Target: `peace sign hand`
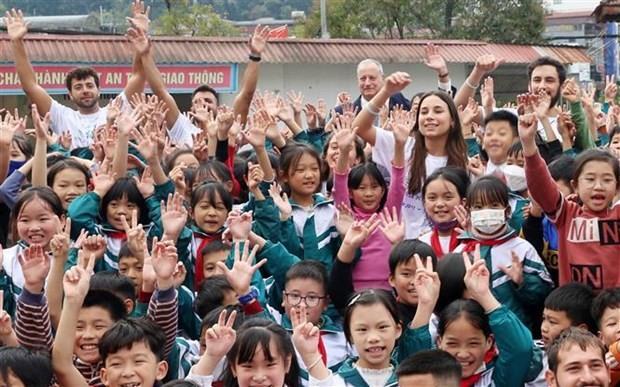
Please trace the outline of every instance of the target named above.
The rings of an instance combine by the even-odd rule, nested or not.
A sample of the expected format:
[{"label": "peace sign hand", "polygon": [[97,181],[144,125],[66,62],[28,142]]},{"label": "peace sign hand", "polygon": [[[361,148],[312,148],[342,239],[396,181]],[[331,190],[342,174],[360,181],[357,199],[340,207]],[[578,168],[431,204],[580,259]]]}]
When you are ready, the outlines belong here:
[{"label": "peace sign hand", "polygon": [[476,244],[473,256],[473,262],[471,262],[467,252],[463,252],[463,257],[464,265],[466,269],[466,273],[464,277],[464,282],[473,299],[479,302],[487,313],[500,306],[499,303],[492,294],[489,287],[490,283],[490,272],[486,266],[486,262],[481,258],[480,251],[480,245]]},{"label": "peace sign hand", "polygon": [[90,279],[93,272],[96,259],[92,254],[87,258],[83,250],[78,250],[78,261],[77,265],[66,271],[63,280],[63,286],[65,298],[67,300],[72,300],[81,305],[89,289]]},{"label": "peace sign hand", "polygon": [[425,264],[423,264],[421,259],[418,254],[414,254],[414,258],[416,266],[416,270],[414,280],[414,285],[418,298],[418,305],[430,305],[434,306],[439,296],[440,286],[440,280],[438,274],[433,271],[432,263],[432,259],[430,256],[426,258]]},{"label": "peace sign hand", "polygon": [[236,333],[233,326],[236,316],[236,311],[232,311],[227,321],[226,317],[227,315],[227,310],[222,310],[219,316],[218,323],[214,325],[205,332],[206,355],[219,358],[223,357],[227,354],[234,344],[236,339]]},{"label": "peace sign hand", "polygon": [[[291,308],[290,316],[293,329],[293,334],[292,339],[295,347],[303,358],[309,357],[316,353],[318,354],[319,336],[319,328],[310,322],[307,321],[306,307],[304,303],[300,303],[298,307]],[[306,364],[308,367],[310,364]]]},{"label": "peace sign hand", "polygon": [[63,225],[59,218],[56,215],[55,219],[56,225],[56,233],[50,242],[50,248],[55,261],[60,260],[66,262],[68,256],[70,245],[71,220],[68,216]]}]

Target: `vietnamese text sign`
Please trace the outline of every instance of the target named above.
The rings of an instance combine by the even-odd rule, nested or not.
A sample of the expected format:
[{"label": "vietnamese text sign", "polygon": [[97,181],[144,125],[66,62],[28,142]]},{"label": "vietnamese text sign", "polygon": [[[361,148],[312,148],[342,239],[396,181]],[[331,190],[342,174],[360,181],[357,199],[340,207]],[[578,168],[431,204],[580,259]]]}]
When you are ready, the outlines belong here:
[{"label": "vietnamese text sign", "polygon": [[[233,93],[237,91],[237,64],[219,64],[215,65],[167,65],[158,67],[168,91],[172,93],[190,93],[197,87],[203,84],[208,84],[219,92],[228,92]],[[74,65],[42,64],[35,64],[33,67],[39,84],[51,94],[67,94],[65,83],[66,74],[76,66]],[[131,75],[131,65],[108,66],[104,65],[97,65],[92,67],[99,73],[101,93],[114,94],[122,91]],[[13,64],[0,64],[0,95],[8,95],[23,94],[20,81]]]}]

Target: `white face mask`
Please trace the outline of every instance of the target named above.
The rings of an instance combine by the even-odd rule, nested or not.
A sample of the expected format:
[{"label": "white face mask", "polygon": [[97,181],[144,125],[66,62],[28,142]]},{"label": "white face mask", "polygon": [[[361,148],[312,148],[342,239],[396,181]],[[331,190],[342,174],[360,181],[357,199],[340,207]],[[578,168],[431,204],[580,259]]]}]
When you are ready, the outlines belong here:
[{"label": "white face mask", "polygon": [[471,211],[471,221],[474,228],[479,231],[486,234],[492,234],[498,231],[502,227],[503,227],[506,221],[505,218],[505,209],[483,209],[481,210]]},{"label": "white face mask", "polygon": [[506,179],[507,184],[510,190],[514,192],[520,192],[527,189],[527,185],[525,175],[525,169],[516,165],[508,165],[503,168],[503,173]]}]

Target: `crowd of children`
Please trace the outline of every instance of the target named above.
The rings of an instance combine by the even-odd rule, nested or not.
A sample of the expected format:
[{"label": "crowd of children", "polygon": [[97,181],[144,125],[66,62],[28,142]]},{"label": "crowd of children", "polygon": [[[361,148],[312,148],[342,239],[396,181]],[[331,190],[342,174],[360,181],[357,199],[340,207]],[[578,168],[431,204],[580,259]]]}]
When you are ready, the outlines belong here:
[{"label": "crowd of children", "polygon": [[[191,111],[183,115],[157,72],[148,35],[148,7],[136,0],[127,37],[135,52],[134,73],[122,94],[104,108],[99,107],[99,80],[93,68],[78,68],[67,74],[67,88],[77,111],[59,105],[37,83],[23,41],[28,28],[20,11],[7,11],[6,24],[22,86],[30,101],[32,126],[17,112],[5,112],[0,122],[0,341],[0,384],[34,386],[397,386],[617,386],[620,379],[620,111],[615,104],[615,78],[607,78],[603,104],[592,104],[555,58],[539,58],[528,67],[529,93],[519,96],[516,109],[495,106],[492,78],[485,78],[503,62],[489,54],[481,57],[457,93],[446,81],[447,68],[436,47],[427,46],[427,64],[438,72],[441,90],[417,94],[411,103],[400,93],[413,81],[405,72],[384,76],[379,63],[368,59],[357,68],[362,96],[355,102],[344,92],[330,114],[325,101],[304,106],[302,94],[289,93],[289,102],[271,92],[256,93],[261,55],[267,44],[268,29],[259,27],[249,41],[249,62],[232,107],[220,106],[216,90],[204,84],[193,93]],[[607,118],[607,126],[593,127],[592,112]],[[482,80],[481,106],[472,98]],[[141,94],[147,80],[154,95]]]}]

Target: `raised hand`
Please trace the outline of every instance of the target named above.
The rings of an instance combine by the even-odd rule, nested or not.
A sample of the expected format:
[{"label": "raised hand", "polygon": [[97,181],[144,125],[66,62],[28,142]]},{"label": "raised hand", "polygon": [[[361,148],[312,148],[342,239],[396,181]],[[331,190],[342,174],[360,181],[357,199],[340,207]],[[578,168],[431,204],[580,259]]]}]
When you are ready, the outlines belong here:
[{"label": "raised hand", "polygon": [[37,138],[47,141],[49,134],[49,130],[50,114],[51,113],[47,112],[44,117],[41,117],[38,111],[36,104],[31,104],[32,112],[32,118],[34,125]]},{"label": "raised hand", "polygon": [[543,90],[542,90],[536,95],[530,96],[529,101],[531,108],[537,117],[540,118],[546,117],[551,104],[551,99],[550,95]]},{"label": "raised hand", "polygon": [[536,115],[532,114],[527,114],[519,116],[518,129],[519,135],[522,142],[530,144],[535,142],[535,137],[538,127],[537,123],[538,121]]},{"label": "raised hand", "polygon": [[121,114],[116,120],[116,126],[119,134],[125,135],[129,135],[132,129],[134,129],[145,119],[140,109],[135,109],[129,114]]},{"label": "raised hand", "polygon": [[518,286],[521,286],[523,283],[523,262],[519,258],[519,257],[515,252],[511,250],[512,261],[512,265],[507,267],[501,264],[498,266],[511,280],[514,283]]},{"label": "raised hand", "polygon": [[14,117],[9,113],[7,112],[2,120],[0,120],[0,145],[4,145],[6,146],[10,145],[15,134],[19,129],[24,127],[24,118]]},{"label": "raised hand", "polygon": [[281,187],[275,182],[270,185],[268,192],[274,203],[279,210],[280,216],[280,221],[285,221],[289,219],[292,214],[292,207],[288,199],[286,192],[281,192]]},{"label": "raised hand", "polygon": [[227,310],[222,310],[219,317],[218,323],[205,331],[205,342],[206,346],[205,355],[222,358],[230,351],[236,340],[236,333],[233,326],[236,316],[236,311],[233,310],[227,320]]},{"label": "raised hand", "polygon": [[137,0],[131,3],[131,12],[132,18],[126,17],[127,21],[134,27],[138,28],[146,33],[148,33],[149,24],[150,20],[149,21],[150,6],[145,8],[144,1]]},{"label": "raised hand", "polygon": [[414,285],[418,298],[418,305],[424,304],[434,306],[439,296],[440,286],[440,280],[438,274],[433,271],[432,263],[432,259],[430,256],[426,258],[425,266],[418,254],[414,254],[414,258],[416,266],[416,270],[414,280]]},{"label": "raised hand", "polygon": [[359,220],[354,222],[346,233],[342,243],[347,245],[352,246],[360,247],[366,240],[377,228],[381,222],[379,218],[378,214],[375,213],[369,218],[365,220]]},{"label": "raised hand", "polygon": [[259,245],[255,245],[250,252],[249,249],[249,241],[245,241],[244,248],[242,253],[240,253],[239,242],[236,243],[234,249],[234,261],[232,269],[228,269],[225,263],[220,261],[216,262],[216,264],[224,274],[232,287],[238,295],[244,295],[250,292],[250,286],[252,278],[255,272],[267,262],[267,258],[262,260],[253,265],[252,263],[258,250]]},{"label": "raised hand", "polygon": [[253,125],[245,131],[241,133],[248,143],[249,143],[255,148],[260,147],[264,147],[267,134],[268,126],[275,122],[273,121],[273,117],[270,116],[266,110],[262,109],[254,113],[253,121]]},{"label": "raised hand", "polygon": [[[320,333],[319,328],[307,320],[306,307],[304,303],[300,303],[298,307],[291,308],[290,316],[293,329],[293,334],[292,339],[296,349],[302,356],[302,357],[316,353],[318,354],[319,338]],[[311,364],[307,364],[308,367]]]},{"label": "raised hand", "polygon": [[18,260],[21,267],[25,282],[25,288],[31,293],[37,294],[42,292],[45,281],[50,270],[50,263],[51,261],[49,255],[44,252],[41,245],[33,244],[27,248],[20,254],[18,256]]},{"label": "raised hand", "polygon": [[65,220],[64,225],[57,216],[55,217],[56,227],[56,233],[53,237],[50,242],[50,248],[55,261],[60,260],[66,262],[68,255],[70,247],[70,242],[71,220],[68,216]]},{"label": "raised hand", "polygon": [[318,124],[319,127],[325,127],[326,117],[327,117],[328,109],[326,103],[324,99],[318,99],[317,102],[316,110],[317,114]]},{"label": "raised hand", "polygon": [[605,94],[605,101],[613,105],[618,89],[616,82],[615,75],[610,75],[605,78],[606,82],[604,94]]},{"label": "raised hand", "polygon": [[494,97],[494,82],[493,78],[489,76],[484,81],[480,90],[481,98],[481,102],[484,109],[487,114],[491,114],[496,105],[496,101]]},{"label": "raised hand", "polygon": [[73,299],[78,300],[81,304],[89,289],[90,278],[91,278],[96,260],[94,256],[87,257],[82,250],[78,250],[78,263],[74,266],[65,272],[63,280],[63,286],[64,294],[66,299]]},{"label": "raised hand", "polygon": [[111,175],[102,169],[104,163],[103,162],[98,174],[94,176],[92,180],[94,187],[93,191],[101,198],[105,195],[114,184],[116,180],[116,174]]},{"label": "raised hand", "polygon": [[461,233],[466,232],[471,232],[471,227],[472,229],[469,213],[465,207],[461,204],[457,204],[454,208],[453,212],[458,222],[460,227],[456,231]]},{"label": "raised hand", "polygon": [[153,140],[153,136],[146,135],[143,131],[136,127],[131,130],[131,134],[137,143],[129,142],[129,145],[136,149],[148,162],[159,162],[157,147]]},{"label": "raised hand", "polygon": [[481,177],[484,173],[485,171],[485,167],[482,163],[479,158],[473,158],[468,161],[467,169],[473,176],[477,178]]},{"label": "raised hand", "polygon": [[10,9],[12,11],[7,11],[5,15],[5,23],[9,37],[11,41],[17,41],[22,40],[28,31],[29,23],[24,22],[24,18],[21,10]]},{"label": "raised hand", "polygon": [[439,48],[432,43],[428,43],[426,46],[424,62],[427,67],[436,71],[439,75],[443,75],[448,73],[447,67],[446,63],[444,59],[439,53]]},{"label": "raised hand", "polygon": [[572,103],[580,102],[581,98],[581,91],[579,86],[573,78],[569,78],[563,83],[561,93],[563,98]]},{"label": "raised hand", "polygon": [[150,167],[146,166],[144,170],[140,179],[134,177],[138,189],[144,199],[146,199],[154,195],[155,192],[154,181]]},{"label": "raised hand", "polygon": [[355,220],[355,216],[351,208],[345,203],[342,203],[337,206],[337,211],[334,215],[335,224],[339,234],[343,238],[347,232],[351,227]]},{"label": "raised hand", "polygon": [[234,210],[229,213],[226,223],[227,223],[228,227],[227,231],[232,235],[233,241],[240,241],[247,240],[249,236],[251,230],[252,222],[252,213],[248,212],[240,213]]},{"label": "raised hand", "polygon": [[157,277],[157,284],[159,289],[164,290],[169,289],[174,286],[173,276],[177,265],[178,259],[177,249],[172,241],[167,241],[159,242],[154,238],[153,245],[153,250],[151,256],[153,268]]},{"label": "raised hand", "polygon": [[140,55],[144,55],[150,51],[151,44],[145,32],[140,28],[132,28],[127,29],[126,37],[133,46],[136,53]]},{"label": "raised hand", "polygon": [[287,93],[289,105],[293,108],[294,115],[300,115],[302,111],[304,105],[303,102],[304,98],[302,92],[300,92],[297,94],[292,90]]},{"label": "raised hand", "polygon": [[475,70],[482,74],[488,73],[494,71],[498,67],[506,61],[502,58],[497,58],[491,54],[486,54],[488,55],[483,55],[477,58],[475,65]]},{"label": "raised hand", "polygon": [[263,52],[268,40],[269,36],[270,28],[266,26],[257,25],[253,33],[250,38],[249,43],[249,48],[252,55],[260,56]]},{"label": "raised hand", "polygon": [[121,221],[126,237],[128,248],[138,260],[143,260],[147,254],[148,247],[147,246],[147,237],[146,232],[143,228],[142,224],[138,223],[138,213],[137,209],[132,210],[131,224],[130,226],[125,215],[121,215]]},{"label": "raised hand", "polygon": [[177,289],[181,286],[182,286],[185,281],[187,273],[187,270],[184,265],[183,262],[179,261],[173,274],[173,278],[174,288]]},{"label": "raised hand", "polygon": [[306,121],[308,128],[316,128],[318,127],[318,123],[317,112],[316,107],[312,104],[306,103],[308,104],[305,104],[304,112],[306,117]]},{"label": "raised hand", "polygon": [[395,207],[392,208],[392,214],[386,206],[380,214],[381,224],[380,229],[383,233],[392,246],[394,246],[404,240],[405,234],[405,223],[403,217],[399,220],[397,208]]},{"label": "raised hand", "polygon": [[259,185],[263,181],[264,177],[264,172],[261,167],[260,164],[256,164],[248,163],[248,189],[253,192],[258,189]]},{"label": "raised hand", "polygon": [[389,95],[393,95],[401,91],[407,87],[412,81],[409,74],[404,72],[396,72],[387,77],[385,81],[384,87],[389,94]]},{"label": "raised hand", "polygon": [[86,256],[94,256],[98,260],[102,258],[106,251],[107,247],[107,241],[103,236],[99,235],[92,235],[85,238],[82,244],[82,249]]},{"label": "raised hand", "polygon": [[477,102],[473,98],[469,98],[468,103],[463,109],[460,105],[458,111],[460,121],[463,126],[467,126],[471,125],[474,120],[477,116],[479,112],[479,106]]},{"label": "raised hand", "polygon": [[392,123],[391,121],[392,130],[396,142],[402,145],[409,139],[411,132],[414,123],[415,117],[408,112],[401,109],[394,109],[392,113]]},{"label": "raised hand", "polygon": [[480,255],[480,245],[476,244],[473,254],[473,262],[471,262],[467,252],[462,253],[464,264],[466,269],[466,273],[464,277],[464,282],[473,299],[478,300],[488,293],[490,293],[489,283],[490,279],[490,273],[485,262]]},{"label": "raised hand", "polygon": [[335,134],[335,138],[337,143],[340,150],[340,154],[346,157],[351,149],[353,148],[357,134],[358,127],[353,129],[347,128],[342,128]]},{"label": "raised hand", "polygon": [[166,238],[169,238],[176,242],[177,239],[186,225],[188,217],[188,212],[183,204],[183,197],[178,191],[173,194],[168,194],[167,203],[161,202],[161,220]]}]

